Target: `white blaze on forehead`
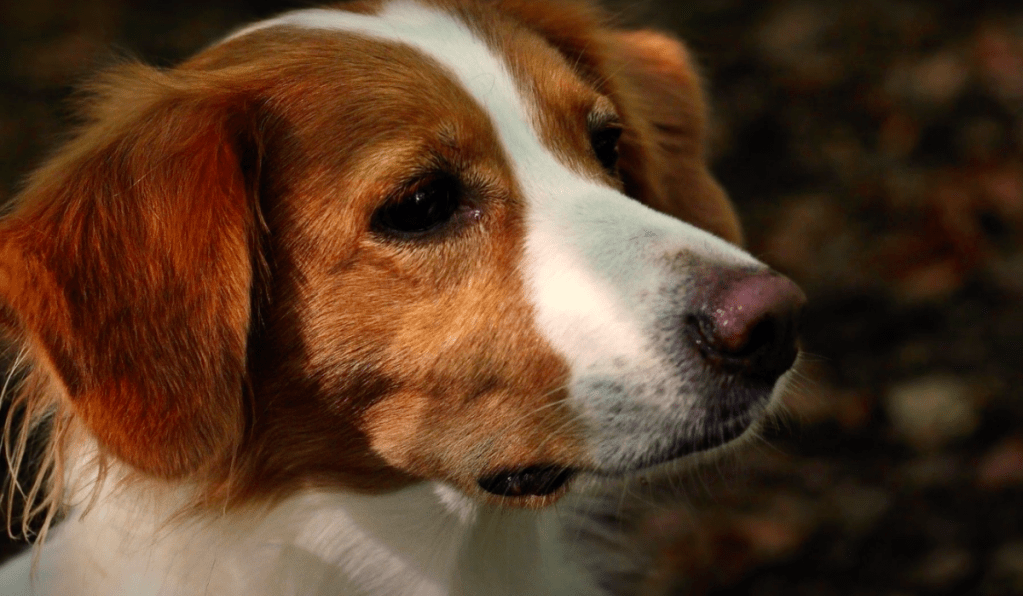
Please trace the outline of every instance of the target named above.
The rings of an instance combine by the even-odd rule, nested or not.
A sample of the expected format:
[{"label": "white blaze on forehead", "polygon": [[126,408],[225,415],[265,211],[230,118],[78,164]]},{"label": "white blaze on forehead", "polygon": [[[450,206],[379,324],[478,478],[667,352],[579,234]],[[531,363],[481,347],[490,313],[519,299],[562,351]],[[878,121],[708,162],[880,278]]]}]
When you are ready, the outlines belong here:
[{"label": "white blaze on forehead", "polygon": [[[329,9],[300,10],[252,25],[232,35],[229,40],[261,30],[281,26],[340,31],[414,47],[446,68],[490,117],[528,203],[531,237],[541,238],[540,245],[528,247],[527,261],[535,271],[526,271],[535,294],[540,326],[561,337],[554,344],[571,355],[612,351],[627,355],[640,352],[644,343],[642,330],[637,327],[614,291],[609,291],[608,280],[595,275],[590,255],[582,254],[573,246],[581,240],[571,220],[600,214],[588,214],[589,196],[609,195],[617,201],[627,200],[619,194],[585,179],[565,167],[540,140],[531,123],[530,108],[508,70],[505,61],[471,31],[469,27],[452,14],[411,1],[399,0],[386,4],[379,13],[367,15]],[[572,328],[571,338],[554,331],[567,325]],[[609,212],[605,215],[617,221],[624,214]]]},{"label": "white blaze on forehead", "polygon": [[359,14],[336,9],[313,9],[294,11],[266,21],[259,22],[233,34],[226,41],[268,28],[283,26],[325,30],[334,30],[413,47],[442,64],[490,115],[509,115],[513,118],[524,116],[525,111],[519,101],[517,90],[502,61],[497,58],[486,44],[473,35],[468,26],[453,15],[441,10],[420,5],[410,0],[397,0],[384,5],[381,11],[375,14]]},{"label": "white blaze on forehead", "polygon": [[[443,66],[489,116],[528,206],[523,273],[534,304],[538,329],[568,361],[572,369],[571,394],[578,411],[594,424],[598,457],[615,458],[614,430],[603,426],[624,395],[637,404],[654,405],[654,410],[685,409],[693,396],[680,395],[665,402],[665,388],[678,391],[680,379],[653,336],[662,317],[673,314],[678,297],[666,292],[679,287],[680,275],[664,263],[673,256],[687,254],[702,263],[755,266],[760,264],[741,250],[704,231],[653,210],[596,181],[569,169],[543,144],[532,123],[536,103],[523,96],[503,60],[454,15],[407,0],[387,3],[378,14],[366,15],[328,9],[301,10],[250,26],[227,39],[273,27],[284,26],[340,31],[413,47]],[[616,385],[615,390],[596,390],[604,379]]]}]

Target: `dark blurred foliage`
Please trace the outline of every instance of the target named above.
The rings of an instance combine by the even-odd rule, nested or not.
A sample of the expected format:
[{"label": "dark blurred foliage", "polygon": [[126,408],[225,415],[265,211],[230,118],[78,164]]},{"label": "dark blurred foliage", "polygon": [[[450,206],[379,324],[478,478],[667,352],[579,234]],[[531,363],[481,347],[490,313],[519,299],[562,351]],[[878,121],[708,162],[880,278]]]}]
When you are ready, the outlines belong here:
[{"label": "dark blurred foliage", "polygon": [[[676,487],[685,502],[654,515],[640,530],[657,553],[647,592],[658,595],[1023,595],[1023,205],[1023,8],[1017,0],[974,2],[883,1],[705,0],[680,3],[635,0],[610,3],[623,22],[648,25],[682,34],[703,66],[714,109],[714,167],[741,210],[752,252],[802,283],[811,300],[804,323],[805,371],[786,401],[788,421],[766,431],[766,441]],[[243,22],[306,3],[232,0],[162,2],[99,0],[70,6],[54,0],[0,4],[0,117],[0,203],[16,191],[19,178],[37,164],[73,122],[67,99],[86,74],[127,55],[168,66]]]}]

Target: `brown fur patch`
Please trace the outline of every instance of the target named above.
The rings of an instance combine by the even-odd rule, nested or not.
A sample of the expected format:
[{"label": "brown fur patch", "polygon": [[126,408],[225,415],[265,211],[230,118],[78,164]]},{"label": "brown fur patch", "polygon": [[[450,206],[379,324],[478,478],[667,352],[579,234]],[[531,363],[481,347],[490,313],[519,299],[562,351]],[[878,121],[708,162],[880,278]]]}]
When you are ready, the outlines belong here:
[{"label": "brown fur patch", "polygon": [[[14,213],[0,223],[0,299],[5,325],[18,326],[41,374],[60,381],[43,391],[58,393],[61,415],[76,417],[111,455],[149,476],[196,481],[205,504],[235,504],[315,485],[381,492],[421,478],[443,479],[479,495],[475,480],[496,470],[540,464],[587,467],[582,430],[563,403],[568,367],[537,333],[518,268],[524,235],[522,199],[487,117],[447,75],[410,48],[328,32],[280,29],[260,31],[220,44],[167,73],[132,64],[102,78],[83,133],[35,175]],[[575,168],[606,177],[590,152],[586,119],[595,106],[610,98],[627,128],[622,140],[622,172],[627,193],[736,241],[739,229],[725,199],[708,175],[702,152],[703,106],[698,83],[682,47],[666,38],[611,32],[590,7],[506,0],[481,7],[449,2],[503,53],[536,107],[545,142]],[[422,178],[439,173],[456,178],[469,209],[429,238],[404,239],[372,229],[372,214]],[[372,13],[376,2],[356,6]]]},{"label": "brown fur patch", "polygon": [[[232,147],[230,120],[170,89],[159,100],[146,101],[146,88],[135,106],[103,106],[137,115],[135,121],[106,122],[89,130],[33,179],[19,207],[0,229],[0,258],[9,283],[2,293],[21,323],[34,354],[52,368],[73,408],[109,450],[134,465],[159,476],[176,476],[192,470],[210,454],[231,447],[240,436],[238,395],[244,374],[244,325],[248,317],[249,257],[245,242],[248,206],[244,200],[244,184]],[[133,73],[129,77],[137,89],[153,83]],[[220,279],[216,287],[204,286],[203,279]],[[123,95],[110,103],[137,101]]]}]

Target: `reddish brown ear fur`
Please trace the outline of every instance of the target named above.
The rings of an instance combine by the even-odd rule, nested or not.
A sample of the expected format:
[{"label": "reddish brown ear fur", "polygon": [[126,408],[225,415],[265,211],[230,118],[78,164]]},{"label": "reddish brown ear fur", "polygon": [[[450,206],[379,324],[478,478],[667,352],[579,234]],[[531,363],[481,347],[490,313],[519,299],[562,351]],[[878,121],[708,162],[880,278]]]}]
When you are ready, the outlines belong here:
[{"label": "reddish brown ear fur", "polygon": [[97,89],[98,96],[84,132],[32,178],[13,213],[0,222],[0,303],[5,302],[38,367],[52,375],[74,413],[110,452],[145,472],[163,477],[177,477],[196,470],[216,456],[226,455],[240,439],[243,425],[242,398],[252,273],[249,244],[253,212],[241,166],[237,140],[237,101],[176,73],[166,74],[140,66],[129,66],[110,76]]},{"label": "reddish brown ear fur", "polygon": [[655,31],[616,32],[609,52],[610,72],[619,74],[615,77],[617,94],[633,114],[644,120],[639,129],[645,137],[645,151],[637,151],[637,140],[623,152],[623,169],[631,172],[645,167],[650,186],[642,195],[647,204],[712,232],[734,243],[742,244],[742,231],[734,210],[726,206],[728,199],[709,171],[705,153],[707,108],[696,68],[684,46],[676,40]]}]

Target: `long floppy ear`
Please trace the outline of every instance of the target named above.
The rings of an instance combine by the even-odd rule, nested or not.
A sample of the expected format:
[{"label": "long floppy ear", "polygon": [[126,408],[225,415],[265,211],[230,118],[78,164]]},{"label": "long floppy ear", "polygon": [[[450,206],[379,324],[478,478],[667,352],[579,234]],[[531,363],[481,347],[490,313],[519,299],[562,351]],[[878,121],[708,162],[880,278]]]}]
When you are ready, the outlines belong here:
[{"label": "long floppy ear", "polygon": [[568,63],[573,65],[602,92],[610,96],[620,109],[625,129],[620,144],[620,168],[628,194],[657,209],[699,226],[735,243],[743,241],[740,225],[726,195],[711,175],[706,161],[705,146],[707,111],[702,86],[696,67],[684,45],[670,36],[649,30],[625,31],[608,25],[609,17],[591,3],[567,0],[552,4],[528,0],[499,0],[503,8],[543,36],[566,56]]},{"label": "long floppy ear", "polygon": [[623,137],[621,169],[628,185],[633,187],[636,195],[652,207],[676,216],[738,244],[742,242],[741,226],[726,195],[709,171],[706,152],[708,110],[697,69],[684,45],[676,39],[654,31],[616,31],[607,37],[607,71],[612,78],[613,94],[634,123],[635,134]]},{"label": "long floppy ear", "polygon": [[121,69],[98,83],[82,134],[32,177],[13,213],[0,222],[0,304],[6,303],[6,319],[18,329],[38,369],[50,376],[63,401],[108,452],[149,474],[169,478],[185,475],[231,450],[241,438],[243,422],[242,400],[252,277],[250,245],[255,208],[242,166],[245,111],[237,96],[196,75],[158,71],[135,64]]}]

